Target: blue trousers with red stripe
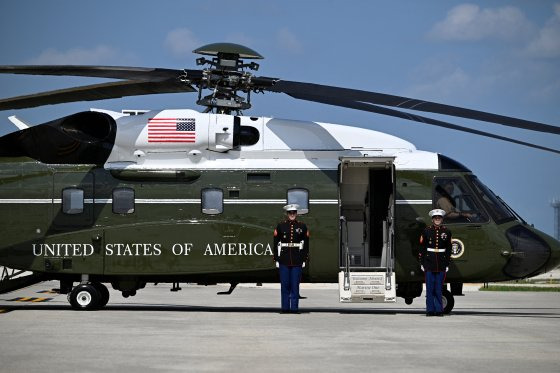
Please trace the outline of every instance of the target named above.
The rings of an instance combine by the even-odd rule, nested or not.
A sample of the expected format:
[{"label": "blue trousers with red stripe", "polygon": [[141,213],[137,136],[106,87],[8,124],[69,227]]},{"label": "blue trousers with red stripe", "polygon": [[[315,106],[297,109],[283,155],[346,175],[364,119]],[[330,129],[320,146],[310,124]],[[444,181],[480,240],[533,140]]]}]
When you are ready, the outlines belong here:
[{"label": "blue trousers with red stripe", "polygon": [[299,287],[302,271],[302,266],[287,266],[280,263],[279,268],[281,287],[281,307],[282,311],[298,311],[299,299]]},{"label": "blue trousers with red stripe", "polygon": [[443,312],[442,299],[442,289],[443,283],[445,276],[445,272],[437,272],[425,271],[426,293],[426,312]]}]

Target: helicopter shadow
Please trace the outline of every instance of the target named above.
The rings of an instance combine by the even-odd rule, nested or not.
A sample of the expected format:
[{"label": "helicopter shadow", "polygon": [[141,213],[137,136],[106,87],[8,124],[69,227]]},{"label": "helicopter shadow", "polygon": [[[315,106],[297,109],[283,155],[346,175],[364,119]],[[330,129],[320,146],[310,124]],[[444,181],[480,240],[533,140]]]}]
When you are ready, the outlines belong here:
[{"label": "helicopter shadow", "polygon": [[[237,306],[205,306],[162,304],[112,304],[100,309],[88,312],[166,312],[199,313],[246,314],[280,314],[279,307]],[[560,319],[560,307],[552,307],[548,308],[502,308],[460,309],[452,312],[443,318],[484,317],[505,317],[528,318]],[[333,307],[300,307],[300,315],[327,314],[352,315],[405,315],[425,317],[425,311],[421,309],[366,309],[360,308],[344,309]],[[0,305],[0,311],[5,314],[15,311],[74,311],[69,305],[47,304],[19,305]]]}]

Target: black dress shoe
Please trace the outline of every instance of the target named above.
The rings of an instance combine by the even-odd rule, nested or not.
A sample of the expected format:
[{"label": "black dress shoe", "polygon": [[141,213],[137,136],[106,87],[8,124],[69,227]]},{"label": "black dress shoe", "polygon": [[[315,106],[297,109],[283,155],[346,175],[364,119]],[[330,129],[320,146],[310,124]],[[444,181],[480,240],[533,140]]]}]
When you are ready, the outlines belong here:
[{"label": "black dress shoe", "polygon": [[426,315],[428,317],[435,316],[435,313],[433,312],[427,312]]},{"label": "black dress shoe", "polygon": [[435,316],[442,317],[445,315],[441,312],[437,312],[436,314],[435,312]]}]

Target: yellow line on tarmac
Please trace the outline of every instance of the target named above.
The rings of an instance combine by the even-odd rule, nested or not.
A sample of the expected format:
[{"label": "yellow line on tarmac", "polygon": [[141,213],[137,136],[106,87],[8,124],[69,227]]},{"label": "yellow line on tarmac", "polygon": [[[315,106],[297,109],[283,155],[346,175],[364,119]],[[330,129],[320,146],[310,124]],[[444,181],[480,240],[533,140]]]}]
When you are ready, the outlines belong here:
[{"label": "yellow line on tarmac", "polygon": [[37,298],[29,300],[31,302],[43,302],[51,300],[53,298]]},{"label": "yellow line on tarmac", "polygon": [[12,299],[9,301],[22,302],[44,302],[52,300],[54,298],[36,297],[20,297]]}]

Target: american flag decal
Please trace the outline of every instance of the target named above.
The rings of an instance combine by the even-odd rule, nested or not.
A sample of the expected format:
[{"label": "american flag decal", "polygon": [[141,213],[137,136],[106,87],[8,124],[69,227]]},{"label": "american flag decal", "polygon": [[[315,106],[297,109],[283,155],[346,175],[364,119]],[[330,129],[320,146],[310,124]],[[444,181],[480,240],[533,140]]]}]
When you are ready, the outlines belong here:
[{"label": "american flag decal", "polygon": [[195,143],[196,139],[196,122],[195,118],[150,118],[148,121],[148,143]]}]

